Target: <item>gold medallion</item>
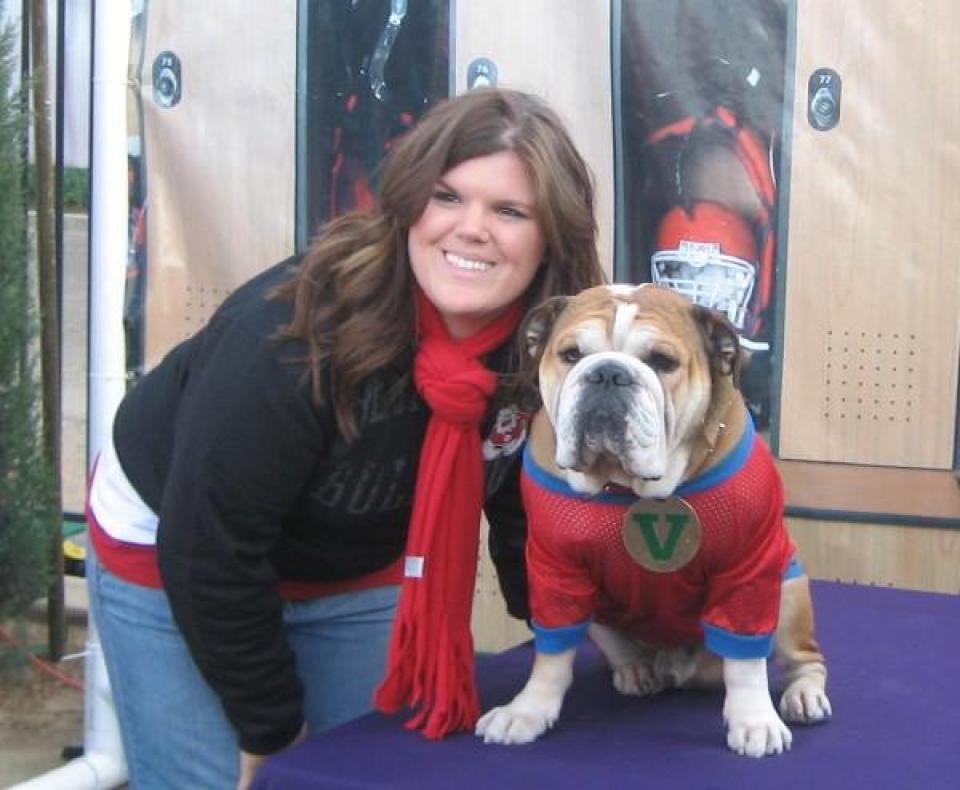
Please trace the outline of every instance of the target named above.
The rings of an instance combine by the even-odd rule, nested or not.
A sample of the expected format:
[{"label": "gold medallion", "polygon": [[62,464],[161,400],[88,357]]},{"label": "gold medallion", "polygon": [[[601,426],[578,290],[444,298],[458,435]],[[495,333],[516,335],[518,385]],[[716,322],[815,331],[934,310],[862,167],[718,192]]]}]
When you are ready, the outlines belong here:
[{"label": "gold medallion", "polygon": [[702,528],[695,511],[686,501],[678,497],[671,497],[664,499],[640,499],[628,509],[623,519],[623,538],[625,547],[632,558],[640,565],[649,571],[663,573],[678,570],[690,562],[699,550],[702,542]]}]

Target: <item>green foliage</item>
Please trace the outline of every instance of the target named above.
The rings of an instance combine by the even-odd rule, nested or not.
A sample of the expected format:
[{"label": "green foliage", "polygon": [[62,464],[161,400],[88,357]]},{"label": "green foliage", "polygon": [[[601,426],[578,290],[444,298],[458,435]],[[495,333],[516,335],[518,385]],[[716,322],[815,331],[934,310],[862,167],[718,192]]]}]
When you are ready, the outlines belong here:
[{"label": "green foliage", "polygon": [[63,194],[64,210],[68,212],[87,212],[89,199],[89,171],[84,168],[75,168],[65,167],[63,173]]},{"label": "green foliage", "polygon": [[12,92],[14,30],[9,26],[0,32],[0,618],[16,615],[47,590],[50,570],[49,551],[51,526],[59,522],[55,493],[55,478],[43,453],[39,424],[40,409],[35,360],[37,328],[36,310],[31,302],[27,276],[27,248],[23,160],[23,146],[27,127],[18,96]]},{"label": "green foliage", "polygon": [[[85,168],[78,168],[64,167],[63,172],[63,203],[65,212],[84,213],[88,211],[89,193],[89,171]],[[32,204],[35,200],[35,165],[29,164],[27,171],[27,200]]]}]

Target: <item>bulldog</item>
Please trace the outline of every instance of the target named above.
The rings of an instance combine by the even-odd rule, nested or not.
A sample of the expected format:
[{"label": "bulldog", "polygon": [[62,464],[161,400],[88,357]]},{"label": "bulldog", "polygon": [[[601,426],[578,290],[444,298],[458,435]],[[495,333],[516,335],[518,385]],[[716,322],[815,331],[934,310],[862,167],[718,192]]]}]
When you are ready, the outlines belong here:
[{"label": "bulldog", "polygon": [[[529,518],[527,552],[536,653],[528,683],[512,701],[481,716],[475,732],[487,742],[514,744],[534,741],[556,722],[572,678],[576,647],[588,633],[610,665],[615,689],[627,695],[649,695],[669,687],[723,685],[727,746],[737,754],[759,757],[789,750],[793,736],[784,722],[815,723],[830,718],[825,662],[815,638],[809,581],[794,557],[794,547],[784,524],[782,485],[771,454],[756,432],[736,384],[743,359],[735,327],[721,314],[661,286],[598,286],[571,297],[557,297],[532,310],[524,329],[543,405],[533,420],[525,453],[522,485]],[[768,684],[767,659],[772,653],[781,666],[784,688],[777,713]]]}]

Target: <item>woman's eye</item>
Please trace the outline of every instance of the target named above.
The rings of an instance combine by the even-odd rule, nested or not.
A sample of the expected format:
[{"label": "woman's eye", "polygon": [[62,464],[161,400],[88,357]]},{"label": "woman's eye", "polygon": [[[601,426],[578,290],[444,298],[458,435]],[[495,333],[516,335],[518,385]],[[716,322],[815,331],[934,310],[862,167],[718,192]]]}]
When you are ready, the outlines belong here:
[{"label": "woman's eye", "polygon": [[525,212],[517,208],[510,206],[504,206],[499,209],[499,211],[502,215],[513,218],[521,219],[525,219],[529,216]]},{"label": "woman's eye", "polygon": [[446,203],[456,202],[459,198],[457,194],[449,190],[438,189],[433,192],[433,198],[441,202],[448,202]]},{"label": "woman's eye", "polygon": [[668,373],[676,370],[679,366],[679,362],[674,358],[661,352],[652,352],[646,360],[647,365],[657,371],[663,373]]},{"label": "woman's eye", "polygon": [[575,364],[582,359],[582,355],[578,348],[572,347],[560,351],[559,354],[560,359],[564,362],[571,365]]}]

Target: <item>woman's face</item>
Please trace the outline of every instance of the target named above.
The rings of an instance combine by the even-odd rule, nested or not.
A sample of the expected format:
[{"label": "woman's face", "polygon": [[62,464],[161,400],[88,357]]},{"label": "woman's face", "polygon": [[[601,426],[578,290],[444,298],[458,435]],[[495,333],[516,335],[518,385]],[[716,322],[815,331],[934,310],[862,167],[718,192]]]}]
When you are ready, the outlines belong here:
[{"label": "woman's face", "polygon": [[452,337],[461,339],[474,333],[495,318],[522,295],[535,277],[544,255],[545,241],[529,176],[522,160],[511,150],[466,160],[446,172],[438,182],[424,212],[409,231],[408,247],[413,273],[421,289],[439,311]]}]

